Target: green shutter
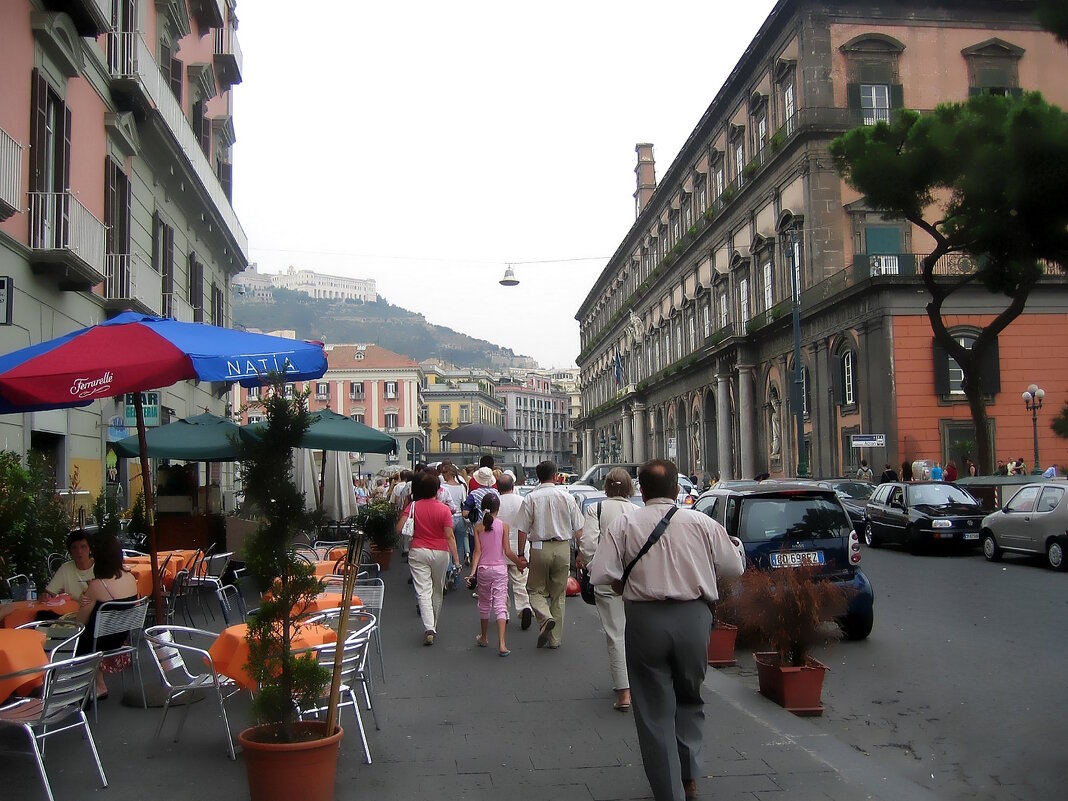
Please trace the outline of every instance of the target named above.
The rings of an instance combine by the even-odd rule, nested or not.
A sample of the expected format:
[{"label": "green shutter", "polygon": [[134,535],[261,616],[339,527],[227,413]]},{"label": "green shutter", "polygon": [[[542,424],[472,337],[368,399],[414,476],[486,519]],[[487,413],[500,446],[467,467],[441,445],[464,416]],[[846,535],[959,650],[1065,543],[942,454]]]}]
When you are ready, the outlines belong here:
[{"label": "green shutter", "polygon": [[843,405],[845,401],[844,372],[844,361],[842,356],[838,354],[833,354],[831,358],[832,386],[832,403],[835,405]]},{"label": "green shutter", "polygon": [[983,356],[979,369],[979,386],[982,394],[990,396],[998,394],[1001,390],[1000,381],[1000,362],[998,341],[995,339]]},{"label": "green shutter", "polygon": [[847,106],[851,109],[861,109],[861,88],[859,83],[849,83],[847,86]]},{"label": "green shutter", "polygon": [[950,393],[948,367],[948,355],[943,347],[937,341],[932,340],[933,363],[935,392],[939,395],[947,395]]},{"label": "green shutter", "polygon": [[890,108],[892,112],[904,108],[903,89],[903,85],[899,84],[891,84],[889,88]]}]

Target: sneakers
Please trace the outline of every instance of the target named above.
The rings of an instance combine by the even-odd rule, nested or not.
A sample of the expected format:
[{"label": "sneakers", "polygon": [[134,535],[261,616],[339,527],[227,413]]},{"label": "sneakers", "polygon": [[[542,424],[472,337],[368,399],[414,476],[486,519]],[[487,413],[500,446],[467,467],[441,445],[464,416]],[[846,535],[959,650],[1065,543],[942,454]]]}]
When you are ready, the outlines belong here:
[{"label": "sneakers", "polygon": [[529,607],[522,610],[521,617],[521,629],[525,631],[529,629],[532,623],[533,614],[531,609]]},{"label": "sneakers", "polygon": [[431,646],[434,644],[435,636],[435,632],[429,630],[425,632],[424,646]]},{"label": "sneakers", "polygon": [[552,618],[547,618],[541,625],[539,629],[539,634],[536,647],[539,648],[543,648],[547,644],[551,632],[555,626],[555,620]]}]

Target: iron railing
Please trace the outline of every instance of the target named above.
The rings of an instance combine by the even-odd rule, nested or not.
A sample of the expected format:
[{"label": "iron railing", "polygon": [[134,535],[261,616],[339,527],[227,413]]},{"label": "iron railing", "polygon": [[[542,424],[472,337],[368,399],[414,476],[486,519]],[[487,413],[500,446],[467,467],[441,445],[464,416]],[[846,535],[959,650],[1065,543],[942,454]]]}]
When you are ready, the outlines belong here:
[{"label": "iron railing", "polygon": [[30,246],[32,250],[68,251],[100,275],[104,273],[105,227],[69,190],[62,192],[29,192],[30,208]]},{"label": "iron railing", "polygon": [[[4,219],[19,210],[21,193],[22,157],[22,146],[0,127],[0,219]],[[7,214],[2,212],[5,206],[10,210]]]},{"label": "iron railing", "polygon": [[161,276],[138,254],[107,254],[105,262],[104,297],[110,300],[135,300],[154,312],[159,313],[162,305]]}]

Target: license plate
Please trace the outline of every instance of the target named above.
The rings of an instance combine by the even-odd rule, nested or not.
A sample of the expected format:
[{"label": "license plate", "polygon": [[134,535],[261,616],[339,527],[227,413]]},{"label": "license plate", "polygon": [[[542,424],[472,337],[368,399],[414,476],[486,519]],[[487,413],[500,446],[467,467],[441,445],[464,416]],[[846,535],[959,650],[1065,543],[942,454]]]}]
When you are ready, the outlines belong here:
[{"label": "license plate", "polygon": [[979,540],[979,532],[964,532],[964,540]]},{"label": "license plate", "polygon": [[772,553],[770,559],[771,566],[774,568],[789,567],[798,567],[810,565],[823,565],[825,561],[824,551],[812,551],[810,552]]}]

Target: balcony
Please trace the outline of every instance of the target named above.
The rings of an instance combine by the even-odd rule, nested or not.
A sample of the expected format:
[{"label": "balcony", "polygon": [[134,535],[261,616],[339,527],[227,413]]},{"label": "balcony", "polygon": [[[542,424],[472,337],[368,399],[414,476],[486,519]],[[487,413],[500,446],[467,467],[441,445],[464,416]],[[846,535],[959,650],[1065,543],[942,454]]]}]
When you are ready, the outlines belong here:
[{"label": "balcony", "polygon": [[214,40],[215,44],[213,58],[215,71],[219,80],[220,87],[224,92],[242,81],[243,67],[243,56],[236,32],[231,25],[216,31]]},{"label": "balcony", "polygon": [[44,4],[48,10],[66,13],[71,19],[79,35],[83,37],[96,37],[108,31],[111,27],[111,0],[46,0]]},{"label": "balcony", "polygon": [[174,147],[184,155],[207,198],[230,233],[235,247],[247,261],[248,255],[247,238],[219,180],[179,103],[161,74],[152,52],[140,34],[136,32],[110,32],[108,38],[108,58],[112,89],[117,101],[125,106],[125,110],[132,110],[149,117],[156,116],[162,123]]},{"label": "balcony", "polygon": [[162,304],[161,277],[141,254],[107,254],[105,258],[105,274],[104,289],[105,307],[110,311],[119,312],[127,309],[142,313],[160,314]]},{"label": "balcony", "polygon": [[0,221],[7,219],[19,211],[19,203],[21,195],[22,155],[22,146],[2,129],[0,129]]},{"label": "balcony", "polygon": [[85,291],[104,281],[105,226],[68,191],[58,193],[40,192],[29,192],[30,208],[30,260],[33,271],[38,274],[52,275],[58,278],[60,289]]},{"label": "balcony", "polygon": [[183,298],[177,293],[173,292],[163,294],[163,313],[168,316],[182,322],[195,322],[195,316],[193,307]]},{"label": "balcony", "polygon": [[190,0],[189,7],[190,12],[202,28],[219,28],[224,24],[225,16],[225,6],[226,0]]}]

